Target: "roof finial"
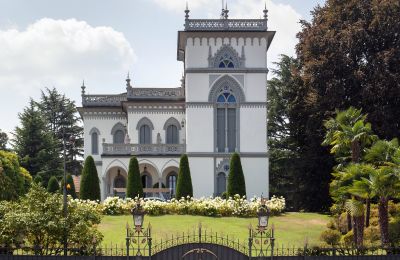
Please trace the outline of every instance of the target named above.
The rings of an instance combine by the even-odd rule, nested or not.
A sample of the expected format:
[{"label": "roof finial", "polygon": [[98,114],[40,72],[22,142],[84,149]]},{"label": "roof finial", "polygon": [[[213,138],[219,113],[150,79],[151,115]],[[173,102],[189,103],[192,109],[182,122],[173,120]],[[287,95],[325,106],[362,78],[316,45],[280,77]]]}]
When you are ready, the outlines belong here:
[{"label": "roof finial", "polygon": [[268,12],[266,2],[265,0],[265,7],[263,11],[264,15],[264,19],[267,20],[268,18]]},{"label": "roof finial", "polygon": [[131,87],[130,83],[131,79],[130,80],[129,70],[127,76],[126,81],[126,85],[127,87]]},{"label": "roof finial", "polygon": [[221,15],[221,19],[224,19],[224,0],[222,0],[222,4]]},{"label": "roof finial", "polygon": [[189,18],[189,13],[190,11],[188,7],[188,1],[186,1],[186,8],[184,12],[185,12],[185,20],[188,20]]},{"label": "roof finial", "polygon": [[83,80],[81,88],[83,90],[81,92],[82,96],[85,95],[85,88],[86,88],[84,80]]},{"label": "roof finial", "polygon": [[225,4],[224,17],[226,19],[228,19],[228,14],[229,12],[227,4],[228,0],[226,0]]}]

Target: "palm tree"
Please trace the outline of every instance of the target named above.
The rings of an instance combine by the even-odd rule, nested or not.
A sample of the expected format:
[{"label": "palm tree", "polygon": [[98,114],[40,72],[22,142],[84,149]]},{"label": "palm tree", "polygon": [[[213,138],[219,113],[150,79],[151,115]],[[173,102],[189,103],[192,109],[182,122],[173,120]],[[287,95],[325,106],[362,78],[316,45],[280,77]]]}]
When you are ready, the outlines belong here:
[{"label": "palm tree", "polygon": [[353,186],[349,190],[351,193],[361,197],[369,196],[370,197],[378,197],[379,199],[378,206],[379,222],[381,237],[381,242],[383,246],[387,246],[389,244],[388,221],[388,203],[390,199],[394,197],[399,196],[400,184],[400,180],[398,175],[393,167],[389,166],[382,166],[377,169],[370,172],[368,178],[362,177],[362,179],[354,182]]}]

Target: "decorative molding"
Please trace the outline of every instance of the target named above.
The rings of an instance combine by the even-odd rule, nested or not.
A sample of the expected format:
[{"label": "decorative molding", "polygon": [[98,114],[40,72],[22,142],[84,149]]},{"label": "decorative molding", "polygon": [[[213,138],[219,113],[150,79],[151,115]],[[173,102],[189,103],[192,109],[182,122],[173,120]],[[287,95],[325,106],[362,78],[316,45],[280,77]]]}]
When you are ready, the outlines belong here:
[{"label": "decorative molding", "polygon": [[129,88],[128,92],[127,93],[127,99],[130,100],[151,100],[155,99],[160,100],[181,100],[185,98],[184,92],[184,88],[180,87],[178,88]]},{"label": "decorative molding", "polygon": [[215,82],[211,88],[208,99],[209,102],[216,102],[217,98],[221,91],[223,91],[223,88],[227,87],[233,90],[237,103],[245,102],[245,97],[244,92],[242,88],[239,83],[235,79],[230,76],[226,75],[224,75]]},{"label": "decorative molding", "polygon": [[[215,102],[186,102],[186,108],[212,108],[216,106]],[[267,106],[268,105],[264,102],[243,102],[237,105],[233,105],[236,107],[245,108],[266,108]]]},{"label": "decorative molding", "polygon": [[251,31],[264,32],[268,30],[267,19],[185,19],[185,31]]},{"label": "decorative molding", "polygon": [[244,87],[245,86],[244,81],[244,75],[240,75],[234,74],[230,76],[234,77],[241,85],[242,86]]},{"label": "decorative molding", "polygon": [[181,131],[181,125],[179,121],[175,118],[174,117],[170,117],[165,123],[163,127],[163,130],[167,130],[167,127],[170,125],[175,125],[179,131],[180,129]]},{"label": "decorative molding", "polygon": [[137,124],[136,129],[137,130],[139,130],[141,126],[146,125],[148,125],[152,131],[153,129],[154,131],[154,126],[150,119],[146,117],[144,117],[140,119]]},{"label": "decorative molding", "polygon": [[240,69],[232,68],[186,68],[185,71],[185,73],[257,73],[266,74],[270,71],[266,68],[244,68],[246,69],[238,68]]},{"label": "decorative molding", "polygon": [[[223,44],[213,57],[209,55],[208,61],[209,65],[209,68],[219,68],[219,63],[225,58],[223,57],[228,57],[232,58],[232,63],[233,61],[234,68],[225,68],[231,70],[236,68],[244,68],[245,66],[245,57],[243,52],[241,56],[240,57],[237,51],[231,46],[227,44]],[[211,47],[210,45],[210,49],[211,51]]]},{"label": "decorative molding", "polygon": [[180,155],[186,152],[186,144],[115,144],[103,143],[103,152],[102,156],[117,155],[162,155],[166,156],[171,155]]},{"label": "decorative molding", "polygon": [[91,134],[96,133],[99,135],[100,135],[100,130],[99,132],[98,128],[94,127],[89,131],[89,135],[93,135]]},{"label": "decorative molding", "polygon": [[222,75],[220,74],[210,74],[209,77],[209,86],[211,87],[216,80]]},{"label": "decorative molding", "polygon": [[111,131],[111,135],[114,135],[116,131],[120,130],[124,132],[124,133],[126,132],[126,128],[125,125],[120,122],[116,123],[113,127]]},{"label": "decorative molding", "polygon": [[82,95],[82,106],[85,107],[102,106],[107,107],[111,107],[120,106],[122,102],[127,100],[126,93],[122,93],[124,94],[114,95]]},{"label": "decorative molding", "polygon": [[[230,159],[228,158],[223,158],[218,164],[216,168],[216,174],[220,173],[218,172],[223,172],[227,174],[229,173],[229,171]],[[226,169],[225,165],[226,166],[227,164],[228,168]]]},{"label": "decorative molding", "polygon": [[[213,152],[215,153],[209,152],[189,152],[186,154],[190,157],[212,157],[216,158],[227,157],[231,157],[232,155],[232,153],[221,153]],[[256,152],[240,152],[239,155],[244,158],[269,158],[269,157],[268,153]]]}]

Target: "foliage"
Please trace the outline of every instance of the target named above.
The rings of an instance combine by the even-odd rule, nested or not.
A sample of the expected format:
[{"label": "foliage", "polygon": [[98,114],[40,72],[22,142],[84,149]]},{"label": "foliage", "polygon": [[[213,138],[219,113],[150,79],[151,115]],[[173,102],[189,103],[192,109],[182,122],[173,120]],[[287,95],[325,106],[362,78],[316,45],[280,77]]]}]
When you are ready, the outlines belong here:
[{"label": "foliage", "polygon": [[[213,198],[203,198],[197,199],[190,197],[178,199],[172,199],[165,202],[152,200],[134,199],[128,198],[124,200],[118,197],[107,197],[98,207],[104,213],[102,214],[111,215],[130,214],[130,210],[135,206],[138,200],[141,203],[147,214],[155,216],[170,214],[187,215],[208,216],[221,217],[228,216],[249,217],[253,217],[257,216],[257,211],[261,204],[260,198],[255,198],[248,200],[238,195],[236,195],[225,200],[219,197]],[[272,215],[279,215],[285,210],[285,199],[282,197],[272,197],[266,204]],[[95,202],[88,200],[84,201],[80,200],[75,200],[81,203],[96,204]]]},{"label": "foliage", "polygon": [[[67,195],[69,195],[74,199],[76,199],[77,198],[76,191],[72,175],[71,174],[67,174],[66,177],[66,182],[67,184],[66,189]],[[61,194],[63,194],[64,181],[63,177],[61,181],[60,190]]]},{"label": "foliage", "polygon": [[189,163],[188,158],[186,154],[183,154],[180,159],[179,171],[178,175],[176,191],[176,198],[186,198],[187,196],[192,197],[193,195],[193,189],[190,171]]},{"label": "foliage", "polygon": [[327,244],[331,246],[335,246],[339,244],[341,238],[341,234],[339,231],[330,229],[327,229],[321,233],[320,240],[324,241]]},{"label": "foliage", "polygon": [[94,248],[100,244],[102,239],[102,234],[97,230],[95,225],[99,224],[101,220],[99,213],[89,206],[70,201],[68,205],[68,215],[65,220],[63,213],[63,200],[61,194],[50,194],[43,188],[34,184],[26,196],[22,197],[19,202],[7,203],[0,203],[0,243],[8,247],[13,246],[19,247],[24,244],[37,247],[37,254],[42,255],[50,255],[59,254],[62,249],[62,241],[66,230],[68,235],[67,239],[68,247],[78,249],[82,254],[92,252]]},{"label": "foliage", "polygon": [[84,200],[88,199],[93,200],[100,200],[100,187],[98,175],[96,167],[92,156],[88,156],[85,161],[83,171],[81,176],[80,191],[80,198]]},{"label": "foliage", "polygon": [[3,132],[0,128],[0,150],[7,150],[8,137],[7,133]]},{"label": "foliage", "polygon": [[[82,168],[81,163],[77,158],[83,157],[83,129],[80,124],[81,120],[78,114],[75,103],[64,95],[60,93],[53,87],[52,89],[46,88],[41,91],[41,98],[36,104],[39,111],[45,120],[46,126],[50,132],[52,134],[56,144],[53,152],[58,154],[61,158],[63,151],[63,142],[65,139],[66,155],[66,166],[67,172],[78,175]],[[69,141],[73,137],[73,143]]]},{"label": "foliage", "polygon": [[31,178],[28,172],[24,168],[20,167],[18,160],[17,155],[13,153],[0,150],[0,200],[15,200],[21,195],[25,194],[29,188],[31,182]]},{"label": "foliage", "polygon": [[392,246],[400,246],[400,218],[398,217],[393,219],[392,219],[389,224],[389,235],[390,241]]},{"label": "foliage", "polygon": [[135,156],[131,158],[129,163],[128,178],[127,191],[126,195],[128,198],[143,197],[143,191],[142,182],[140,176],[139,164],[137,159]]},{"label": "foliage", "polygon": [[40,112],[36,107],[34,102],[32,99],[29,104],[19,116],[21,126],[16,128],[13,135],[12,144],[13,148],[19,157],[20,158],[21,166],[25,168],[34,176],[40,173],[46,185],[51,176],[59,176],[62,174],[61,165],[61,161],[58,154],[53,151],[56,144],[51,134],[48,130]]},{"label": "foliage", "polygon": [[39,185],[42,185],[43,187],[43,179],[40,175],[36,175],[34,179],[33,178],[33,182]]},{"label": "foliage", "polygon": [[240,157],[238,153],[233,153],[232,158],[231,156],[230,164],[227,189],[227,193],[229,196],[233,196],[237,194],[241,196],[246,196],[246,191],[245,180],[242,168]]},{"label": "foliage", "polygon": [[48,184],[47,188],[47,192],[54,193],[58,192],[60,188],[60,186],[58,182],[56,177],[54,176],[52,176],[49,181]]}]

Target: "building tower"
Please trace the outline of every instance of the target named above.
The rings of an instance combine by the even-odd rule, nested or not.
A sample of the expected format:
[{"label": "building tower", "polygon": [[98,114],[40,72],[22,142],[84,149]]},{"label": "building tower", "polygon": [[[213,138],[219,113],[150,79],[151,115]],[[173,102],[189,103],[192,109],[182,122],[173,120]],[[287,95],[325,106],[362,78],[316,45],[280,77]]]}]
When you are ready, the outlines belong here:
[{"label": "building tower", "polygon": [[228,15],[229,11],[226,6],[222,11],[220,19],[190,19],[188,7],[185,11],[185,29],[178,32],[177,60],[184,62],[184,71],[186,114],[186,151],[189,157],[195,197],[207,195],[221,195],[226,189],[226,185],[229,172],[229,160],[233,152],[239,152],[245,176],[247,196],[251,197],[255,195],[268,195],[268,179],[267,126],[267,52],[275,33],[267,30],[267,12],[265,8],[263,19],[229,19]]}]

